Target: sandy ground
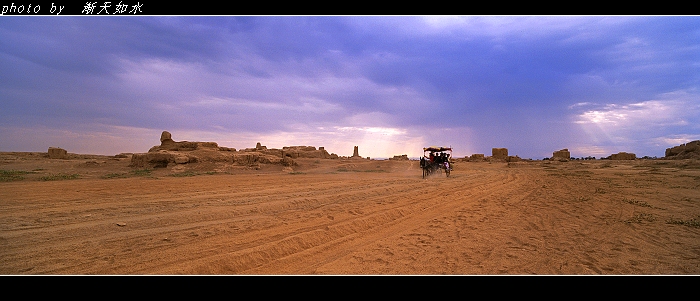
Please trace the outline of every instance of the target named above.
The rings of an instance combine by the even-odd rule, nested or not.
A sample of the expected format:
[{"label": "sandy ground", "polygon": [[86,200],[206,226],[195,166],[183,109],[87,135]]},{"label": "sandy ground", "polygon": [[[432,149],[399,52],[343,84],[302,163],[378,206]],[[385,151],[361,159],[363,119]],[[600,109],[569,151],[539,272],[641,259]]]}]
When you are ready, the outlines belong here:
[{"label": "sandy ground", "polygon": [[151,170],[128,168],[129,159],[96,156],[65,160],[50,160],[37,154],[1,153],[0,164],[0,275],[130,275],[229,274],[302,275],[315,274],[346,275],[635,275],[700,275],[700,164],[696,162],[655,160],[488,163],[457,162],[450,177],[440,176],[424,179],[416,161],[322,160],[302,159],[292,172],[276,165],[257,169],[199,165],[177,166]]}]

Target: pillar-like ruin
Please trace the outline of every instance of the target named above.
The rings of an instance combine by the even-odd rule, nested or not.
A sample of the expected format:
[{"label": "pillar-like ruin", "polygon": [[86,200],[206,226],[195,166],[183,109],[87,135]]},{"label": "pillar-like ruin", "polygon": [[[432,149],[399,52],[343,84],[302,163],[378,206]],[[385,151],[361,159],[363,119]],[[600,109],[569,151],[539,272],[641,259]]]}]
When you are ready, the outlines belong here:
[{"label": "pillar-like ruin", "polygon": [[508,158],[508,152],[507,148],[492,148],[492,156],[494,159],[498,159],[505,160]]},{"label": "pillar-like ruin", "polygon": [[562,159],[569,160],[571,156],[569,150],[567,149],[561,149],[563,150],[555,151],[553,153],[552,159],[558,158]]},{"label": "pillar-like ruin", "polygon": [[66,159],[67,157],[67,151],[64,149],[56,147],[49,147],[48,150],[48,157],[52,159]]}]

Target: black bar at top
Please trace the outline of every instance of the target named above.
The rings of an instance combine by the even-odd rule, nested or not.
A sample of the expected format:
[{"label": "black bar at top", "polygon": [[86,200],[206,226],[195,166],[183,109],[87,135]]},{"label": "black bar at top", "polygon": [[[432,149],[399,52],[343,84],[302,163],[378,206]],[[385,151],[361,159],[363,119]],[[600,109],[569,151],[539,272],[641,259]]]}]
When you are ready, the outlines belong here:
[{"label": "black bar at top", "polygon": [[5,16],[150,16],[168,15],[177,16],[225,16],[256,15],[265,16],[274,15],[293,16],[322,15],[326,16],[365,15],[403,16],[408,15],[575,15],[640,15],[673,15],[672,8],[654,8],[653,12],[622,10],[621,6],[612,9],[606,6],[605,10],[596,7],[574,8],[569,5],[558,7],[549,3],[546,7],[530,3],[514,3],[506,5],[495,5],[496,2],[479,2],[479,6],[472,2],[463,2],[458,5],[445,2],[323,2],[313,2],[285,1],[273,3],[268,1],[232,1],[228,2],[214,1],[190,1],[168,2],[147,0],[73,1],[62,1],[0,0],[0,15]]}]

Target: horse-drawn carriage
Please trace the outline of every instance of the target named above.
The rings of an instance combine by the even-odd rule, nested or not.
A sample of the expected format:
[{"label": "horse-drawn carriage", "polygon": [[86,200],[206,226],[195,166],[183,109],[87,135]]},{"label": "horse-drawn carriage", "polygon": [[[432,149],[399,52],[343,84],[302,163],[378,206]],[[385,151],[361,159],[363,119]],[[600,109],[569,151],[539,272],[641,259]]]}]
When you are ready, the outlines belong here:
[{"label": "horse-drawn carriage", "polygon": [[444,172],[447,178],[449,177],[452,167],[450,163],[450,159],[452,155],[452,147],[438,147],[432,146],[430,147],[423,148],[424,152],[423,156],[420,160],[420,165],[423,171],[423,178],[431,175],[436,173],[440,173]]}]

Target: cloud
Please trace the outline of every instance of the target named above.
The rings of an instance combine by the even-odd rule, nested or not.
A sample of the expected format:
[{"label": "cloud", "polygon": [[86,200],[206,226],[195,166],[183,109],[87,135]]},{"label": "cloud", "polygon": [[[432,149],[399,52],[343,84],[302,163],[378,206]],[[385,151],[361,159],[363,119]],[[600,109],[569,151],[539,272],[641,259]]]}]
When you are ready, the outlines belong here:
[{"label": "cloud", "polygon": [[[661,100],[650,100],[636,103],[624,104],[607,104],[595,109],[590,109],[579,114],[577,119],[574,123],[585,125],[593,124],[602,127],[619,130],[631,130],[640,129],[646,131],[650,128],[688,125],[690,120],[696,119],[700,111],[699,95],[691,95],[684,91],[674,92],[663,95]],[[571,108],[585,105],[580,103]]]},{"label": "cloud", "polygon": [[673,135],[668,135],[664,137],[660,137],[652,139],[652,142],[660,146],[667,146],[667,148],[684,144],[691,141],[700,140],[700,134],[671,134]]},{"label": "cloud", "polygon": [[657,99],[633,103],[603,104],[581,103],[571,106],[571,110],[581,110],[574,118],[573,123],[578,125],[586,135],[579,143],[590,143],[599,148],[604,146],[609,151],[634,148],[648,152],[655,147],[665,147],[660,143],[677,142],[682,140],[678,137],[689,137],[698,136],[692,134],[678,135],[679,131],[686,131],[695,132],[700,129],[698,125],[700,121],[700,95],[691,91],[675,91],[660,95]]},{"label": "cloud", "polygon": [[[658,148],[659,139],[697,133],[698,48],[700,19],[667,17],[429,16],[245,17],[151,17],[6,19],[0,26],[0,126],[27,129],[63,129],[55,135],[83,132],[85,140],[101,139],[89,132],[108,133],[108,126],[144,129],[158,134],[163,130],[204,135],[193,140],[216,139],[237,144],[243,138],[247,147],[263,138],[286,143],[332,144],[350,152],[356,142],[378,147],[361,147],[373,156],[392,156],[433,144],[451,144],[466,152],[488,153],[491,147],[508,147],[522,157],[546,156],[561,148],[597,151],[644,145],[643,151]],[[17,137],[7,130],[2,140],[35,145],[29,137]]]}]

